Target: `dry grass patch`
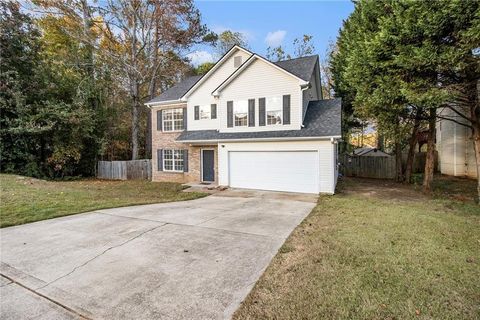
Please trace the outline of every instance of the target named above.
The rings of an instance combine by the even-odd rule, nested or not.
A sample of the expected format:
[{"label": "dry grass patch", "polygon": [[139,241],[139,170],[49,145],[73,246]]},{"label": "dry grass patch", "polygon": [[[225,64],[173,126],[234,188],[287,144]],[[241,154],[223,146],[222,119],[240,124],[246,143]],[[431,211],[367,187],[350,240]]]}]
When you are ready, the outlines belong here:
[{"label": "dry grass patch", "polygon": [[13,175],[0,174],[0,228],[68,215],[100,209],[133,205],[177,201],[190,200],[205,196],[205,193],[191,192],[182,192],[183,186],[177,183],[166,183],[143,181],[110,181],[93,179],[73,181],[47,181]]},{"label": "dry grass patch", "polygon": [[314,210],[292,234],[235,315],[233,319],[471,319],[480,318],[480,229],[480,208],[474,204],[426,198],[412,188],[375,180],[347,180],[343,192],[335,196],[322,196]]}]

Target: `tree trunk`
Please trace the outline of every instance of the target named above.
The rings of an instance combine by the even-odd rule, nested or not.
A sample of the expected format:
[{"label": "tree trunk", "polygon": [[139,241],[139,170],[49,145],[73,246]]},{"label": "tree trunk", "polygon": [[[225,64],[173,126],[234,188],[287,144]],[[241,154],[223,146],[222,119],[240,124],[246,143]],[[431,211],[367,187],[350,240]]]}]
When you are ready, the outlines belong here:
[{"label": "tree trunk", "polygon": [[475,151],[476,162],[477,176],[477,196],[476,200],[477,204],[480,204],[480,80],[477,80],[475,87],[476,90],[474,90],[475,94],[473,97],[473,103],[470,107],[471,113],[471,120],[473,130],[472,133],[473,140]]},{"label": "tree trunk", "polygon": [[396,181],[398,182],[402,182],[403,180],[402,158],[402,153],[401,146],[400,142],[397,141],[396,140],[394,150],[395,148],[396,167]]},{"label": "tree trunk", "polygon": [[420,124],[420,119],[419,115],[420,111],[417,111],[414,124],[409,142],[409,147],[406,164],[405,175],[405,182],[408,183],[412,183],[411,179],[413,170],[413,166],[415,151],[415,147],[418,139],[417,135],[419,130]]},{"label": "tree trunk", "polygon": [[132,106],[132,129],[131,134],[132,134],[131,138],[132,142],[132,160],[136,160],[138,159],[139,149],[138,139],[139,135],[139,114],[140,108],[138,99],[137,95],[133,97]]},{"label": "tree trunk", "polygon": [[432,191],[432,186],[434,170],[435,152],[436,116],[436,109],[430,109],[429,124],[428,133],[427,150],[425,168],[423,184],[423,191],[429,195]]},{"label": "tree trunk", "polygon": [[477,196],[475,200],[476,200],[477,204],[480,204],[480,127],[478,124],[477,126],[473,131],[473,139],[475,151],[476,160],[477,176]]}]

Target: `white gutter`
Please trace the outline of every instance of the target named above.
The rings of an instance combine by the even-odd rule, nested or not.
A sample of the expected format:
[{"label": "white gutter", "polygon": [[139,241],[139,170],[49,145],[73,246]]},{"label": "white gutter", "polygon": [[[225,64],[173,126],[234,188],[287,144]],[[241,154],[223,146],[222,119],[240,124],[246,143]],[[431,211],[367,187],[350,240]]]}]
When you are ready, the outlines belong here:
[{"label": "white gutter", "polygon": [[[307,84],[303,86],[301,84],[301,88],[302,98],[303,100],[303,91],[304,91],[310,88],[311,86],[310,82],[307,83]],[[304,118],[306,114],[306,111],[304,115],[303,113],[303,104],[302,106],[302,121],[301,126],[302,128],[306,127],[304,125]]]},{"label": "white gutter", "polygon": [[307,137],[289,137],[267,138],[254,138],[232,139],[221,139],[199,140],[175,140],[181,143],[203,143],[207,142],[210,143],[233,142],[245,142],[268,141],[288,141],[295,140],[293,141],[306,140],[330,140],[332,141],[336,139],[340,139],[342,137],[340,136],[329,136]]},{"label": "white gutter", "polygon": [[145,105],[149,108],[153,107],[158,106],[172,105],[185,104],[185,102],[181,100],[168,100],[166,101],[157,102],[149,103],[144,103],[144,105]]}]

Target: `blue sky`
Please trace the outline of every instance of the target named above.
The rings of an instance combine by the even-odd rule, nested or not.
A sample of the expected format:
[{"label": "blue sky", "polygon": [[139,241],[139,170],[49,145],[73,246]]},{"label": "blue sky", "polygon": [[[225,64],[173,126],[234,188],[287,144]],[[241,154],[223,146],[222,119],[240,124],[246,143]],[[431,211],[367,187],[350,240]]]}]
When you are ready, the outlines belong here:
[{"label": "blue sky", "polygon": [[[212,30],[218,33],[227,30],[242,32],[245,36],[251,50],[261,55],[265,55],[267,47],[282,45],[289,53],[293,52],[292,43],[295,38],[308,34],[313,36],[313,40],[317,54],[324,55],[330,41],[334,42],[344,19],[346,19],[353,10],[353,3],[347,0],[329,1],[214,1],[198,0],[194,2],[201,13],[203,22]],[[218,58],[215,54],[214,48],[202,45],[194,48],[194,52],[188,54],[194,65],[207,61],[214,61]]]}]

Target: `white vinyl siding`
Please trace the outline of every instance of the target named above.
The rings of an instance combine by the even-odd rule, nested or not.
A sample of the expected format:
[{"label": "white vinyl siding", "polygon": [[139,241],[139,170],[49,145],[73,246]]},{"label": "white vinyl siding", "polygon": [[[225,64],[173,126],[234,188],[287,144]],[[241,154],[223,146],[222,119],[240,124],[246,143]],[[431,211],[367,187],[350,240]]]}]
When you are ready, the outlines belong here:
[{"label": "white vinyl siding", "polygon": [[[187,104],[188,130],[205,130],[218,129],[222,121],[224,121],[226,127],[226,99],[224,104],[220,104],[218,100],[212,96],[212,92],[236,70],[234,66],[234,56],[241,56],[244,62],[251,54],[248,53],[241,50],[238,50],[230,56],[230,58],[223,62],[223,64],[216,69],[214,73],[209,76],[200,86],[189,95]],[[212,104],[217,104],[217,119],[205,119],[201,121],[194,121],[194,105],[206,105],[210,106]],[[221,115],[223,109],[224,109],[223,119]]]},{"label": "white vinyl siding", "polygon": [[[471,137],[471,130],[466,127],[448,120],[440,120],[437,125],[436,131],[437,147],[439,158],[440,170],[442,174],[457,176],[466,176],[476,178],[477,174],[473,141]],[[440,111],[441,115],[445,117],[452,118],[460,122],[465,121],[463,118],[454,113],[454,111],[446,108]]]},{"label": "white vinyl siding", "polygon": [[[250,185],[250,188],[263,188],[270,183],[276,183],[278,185],[268,188],[272,190],[287,191],[305,192],[333,194],[335,190],[336,178],[335,157],[336,145],[332,144],[330,140],[315,140],[313,141],[295,141],[289,142],[285,141],[273,142],[247,142],[225,143],[219,144],[218,152],[219,184],[229,186],[233,174],[234,179],[238,178],[241,173],[248,177],[257,176],[261,179],[266,179],[265,174],[276,175],[271,172],[279,172],[281,166],[288,171],[285,163],[288,162],[291,168],[292,174],[284,173],[280,173],[280,180],[276,182],[274,175],[270,178],[274,182],[260,181],[249,183],[248,181],[242,182],[238,180],[232,182],[245,186]],[[249,168],[244,168],[240,171],[235,168],[231,169],[231,165],[237,165],[239,158],[233,160],[232,164],[230,154],[236,152],[244,152],[259,153],[251,158],[261,159],[266,157],[272,167],[272,171],[265,167],[262,173],[256,171],[253,175],[248,172]],[[297,182],[292,182],[292,185],[286,185],[283,179],[297,179],[308,171],[310,175],[319,176],[314,178],[305,178],[309,187],[305,187],[304,191],[300,191],[301,187]],[[268,153],[283,152],[275,165],[275,157],[268,156]],[[253,171],[266,164],[264,160],[263,164],[249,163],[249,167],[258,166]],[[313,180],[318,182],[318,188],[314,190],[311,186]],[[312,153],[315,154],[317,168],[312,163]],[[293,151],[298,153],[293,153],[295,162],[290,158]],[[305,173],[301,168],[306,169]]]},{"label": "white vinyl siding", "polygon": [[[218,104],[218,108],[219,128],[220,132],[232,132],[282,130],[298,130],[301,128],[302,114],[302,95],[299,80],[283,72],[261,60],[256,60],[244,70],[227,86],[221,91]],[[291,122],[289,125],[259,126],[258,107],[258,99],[279,96],[280,98],[284,95],[291,95],[290,116]],[[240,100],[255,99],[255,127],[248,127],[250,126],[227,128],[227,114],[226,106],[228,101],[234,101],[234,105]],[[268,100],[265,105],[268,106]]]}]

